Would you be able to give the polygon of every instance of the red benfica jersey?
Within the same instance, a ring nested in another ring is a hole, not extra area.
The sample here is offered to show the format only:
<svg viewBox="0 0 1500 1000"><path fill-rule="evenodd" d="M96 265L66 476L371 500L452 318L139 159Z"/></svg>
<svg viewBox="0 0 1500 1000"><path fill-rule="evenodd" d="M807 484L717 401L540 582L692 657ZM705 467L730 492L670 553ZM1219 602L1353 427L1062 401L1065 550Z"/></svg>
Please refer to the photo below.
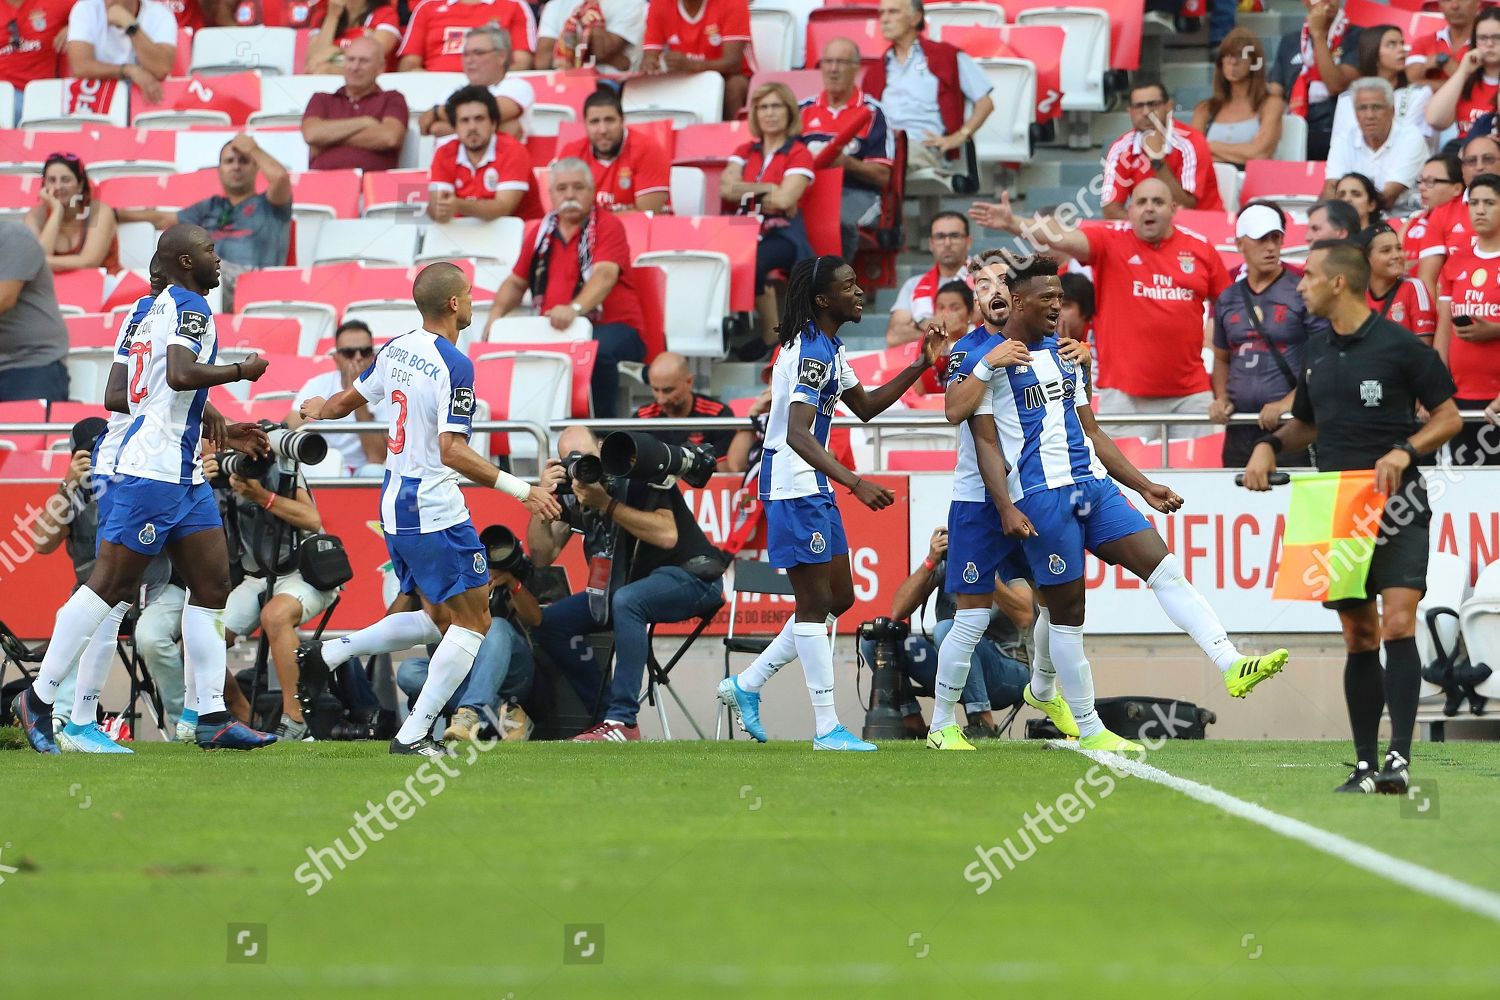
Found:
<svg viewBox="0 0 1500 1000"><path fill-rule="evenodd" d="M423 0L413 10L406 35L397 51L398 59L411 55L422 56L424 70L461 72L464 37L470 29L493 22L509 32L515 52L533 52L536 47L536 22L529 6L517 0L499 0L470 4L460 3L455 0Z"/></svg>
<svg viewBox="0 0 1500 1000"><path fill-rule="evenodd" d="M1366 289L1367 305L1378 313L1383 310L1386 318L1410 330L1417 336L1431 339L1436 329L1436 315L1434 302L1421 281L1415 278L1408 277L1402 279L1388 294L1387 299L1378 299Z"/></svg>
<svg viewBox="0 0 1500 1000"><path fill-rule="evenodd" d="M666 49L711 60L722 58L725 43L739 41L745 44L742 74L748 77L754 73L748 0L704 0L702 8L696 16L689 16L679 0L650 0L642 49L648 53Z"/></svg>
<svg viewBox="0 0 1500 1000"><path fill-rule="evenodd" d="M1500 323L1500 252L1482 252L1471 240L1468 246L1450 253L1439 278L1439 300L1449 303L1453 316L1467 315L1488 323ZM1500 341L1470 342L1459 338L1456 329L1448 345L1448 364L1454 378L1457 398L1468 400L1490 400L1500 394Z"/></svg>
<svg viewBox="0 0 1500 1000"><path fill-rule="evenodd" d="M57 34L66 28L72 3L67 0L24 0L19 8L0 4L0 12L4 17L0 33L0 82L10 83L20 93L29 82L59 77L59 66L66 68L66 61L60 61L54 45Z"/></svg>
<svg viewBox="0 0 1500 1000"><path fill-rule="evenodd" d="M1159 244L1153 245L1138 238L1131 229L1087 225L1083 230L1089 245L1089 263L1094 270L1097 310L1094 322L1100 356L1110 359L1098 374L1098 385L1141 397L1179 397L1210 390L1209 378L1202 361L1205 303L1211 302L1232 282L1215 249L1203 240L1176 228Z"/></svg>
<svg viewBox="0 0 1500 1000"><path fill-rule="evenodd" d="M1418 241L1418 258L1424 258L1435 255L1450 256L1457 250L1468 246L1473 237L1466 195L1453 199L1431 210L1427 224Z"/></svg>
<svg viewBox="0 0 1500 1000"><path fill-rule="evenodd" d="M453 139L437 147L429 171L429 187L435 190L453 190L459 198L478 199L492 198L500 191L525 191L515 214L518 218L529 219L540 218L544 213L539 194L536 190L528 153L518 141L503 133L496 133L478 166L473 165L460 142Z"/></svg>
<svg viewBox="0 0 1500 1000"><path fill-rule="evenodd" d="M665 152L647 135L632 132L627 128L619 151L613 160L604 161L596 157L587 137L574 141L558 151L557 159L576 157L589 164L596 190L596 204L611 210L632 208L639 197L650 194L670 192L670 164Z"/></svg>

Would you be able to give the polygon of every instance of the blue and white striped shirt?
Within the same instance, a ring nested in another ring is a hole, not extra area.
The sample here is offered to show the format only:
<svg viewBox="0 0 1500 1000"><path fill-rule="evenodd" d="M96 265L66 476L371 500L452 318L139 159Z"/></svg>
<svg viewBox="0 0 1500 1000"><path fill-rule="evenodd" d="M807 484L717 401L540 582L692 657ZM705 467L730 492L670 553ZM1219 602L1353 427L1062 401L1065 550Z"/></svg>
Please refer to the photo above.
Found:
<svg viewBox="0 0 1500 1000"><path fill-rule="evenodd" d="M824 474L815 470L786 443L791 403L800 401L816 408L812 429L813 437L826 448L834 412L842 392L859 384L847 360L843 343L839 338L826 336L809 324L793 344L779 353L771 377L772 396L759 479L759 499L764 500L794 499L833 491Z"/></svg>

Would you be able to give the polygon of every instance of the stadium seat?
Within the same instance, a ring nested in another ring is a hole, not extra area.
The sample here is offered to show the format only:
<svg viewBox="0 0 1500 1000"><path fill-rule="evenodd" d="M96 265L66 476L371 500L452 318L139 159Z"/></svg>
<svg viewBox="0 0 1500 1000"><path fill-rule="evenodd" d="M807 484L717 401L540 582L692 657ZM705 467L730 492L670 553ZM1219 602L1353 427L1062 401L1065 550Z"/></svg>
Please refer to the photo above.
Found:
<svg viewBox="0 0 1500 1000"><path fill-rule="evenodd" d="M143 176L119 176L105 180L100 185L101 197L115 209L150 209L175 210L223 192L216 169L203 169L184 174Z"/></svg>
<svg viewBox="0 0 1500 1000"><path fill-rule="evenodd" d="M578 113L568 105L536 102L531 109L531 130L527 137L543 137L556 135L563 124L578 121Z"/></svg>
<svg viewBox="0 0 1500 1000"><path fill-rule="evenodd" d="M1306 118L1296 115L1282 115L1282 134L1272 157L1272 159L1284 162L1299 162L1307 160L1307 145L1308 131Z"/></svg>
<svg viewBox="0 0 1500 1000"><path fill-rule="evenodd" d="M783 71L759 71L751 78L750 93L754 93L763 84L777 82L786 84L792 91L798 102L816 97L822 92L823 86L821 72L815 69L795 69Z"/></svg>
<svg viewBox="0 0 1500 1000"><path fill-rule="evenodd" d="M397 170L365 172L361 180L364 202L363 214L365 218L387 215L410 217L422 215L425 211L428 200L428 172L424 169Z"/></svg>
<svg viewBox="0 0 1500 1000"><path fill-rule="evenodd" d="M127 222L118 224L117 235L119 260L122 267L133 270L148 271L160 237L154 225L148 222Z"/></svg>
<svg viewBox="0 0 1500 1000"><path fill-rule="evenodd" d="M113 347L119 326L109 313L96 312L64 317L68 333L68 348Z"/></svg>
<svg viewBox="0 0 1500 1000"><path fill-rule="evenodd" d="M343 313L341 321L359 320L369 326L373 337L387 340L421 328L423 324L422 317L416 306L409 301L399 302L378 302L369 301L352 303Z"/></svg>
<svg viewBox="0 0 1500 1000"><path fill-rule="evenodd" d="M14 113L15 107L15 86L8 82L0 81L0 129L10 129L15 127Z"/></svg>
<svg viewBox="0 0 1500 1000"><path fill-rule="evenodd" d="M825 16L832 8L825 7L812 12L807 27L805 49L808 68L814 67L821 53L828 42L836 38L846 38L855 43L865 64L879 60L890 46L880 33L878 19L868 14L857 14L852 17Z"/></svg>
<svg viewBox="0 0 1500 1000"><path fill-rule="evenodd" d="M502 348L479 354L474 359L476 396L489 403L491 419L532 421L546 427L558 420L567 419L572 409L572 360L566 352L529 350L522 352ZM532 434L519 433L510 435L508 454L520 458L537 459L537 444Z"/></svg>
<svg viewBox="0 0 1500 1000"><path fill-rule="evenodd" d="M768 71L786 71L801 63L797 62L797 36L799 32L805 33L805 20L801 20L790 10L764 7L757 4L750 9L752 42L757 68Z"/></svg>
<svg viewBox="0 0 1500 1000"><path fill-rule="evenodd" d="M1037 68L1030 60L1019 58L987 58L975 61L995 88L995 93L1008 95L1006 99L995 102L994 110L973 137L977 157L983 163L1008 162L1026 162L1032 160L1031 129L1036 113Z"/></svg>
<svg viewBox="0 0 1500 1000"><path fill-rule="evenodd" d="M321 265L346 261L361 261L375 265L410 266L415 258L419 234L418 227L407 222L388 218L368 219L333 219L325 222L319 232L311 263Z"/></svg>
<svg viewBox="0 0 1500 1000"><path fill-rule="evenodd" d="M1226 212L1206 210L1179 209L1174 213L1173 222L1174 226L1201 237L1217 248L1233 248L1235 243L1234 229L1236 224Z"/></svg>
<svg viewBox="0 0 1500 1000"><path fill-rule="evenodd" d="M104 311L106 272L101 268L89 268L56 273L53 280L59 307L66 314L79 315Z"/></svg>
<svg viewBox="0 0 1500 1000"><path fill-rule="evenodd" d="M289 126L300 128L304 113L314 94L334 92L343 86L342 76L329 74L266 77L261 81L259 109L252 112L247 119L249 125L258 127Z"/></svg>
<svg viewBox="0 0 1500 1000"><path fill-rule="evenodd" d="M740 145L753 141L747 122L739 120L732 122L721 122L693 125L676 129L673 156L673 164L685 166L722 166Z"/></svg>
<svg viewBox="0 0 1500 1000"><path fill-rule="evenodd" d="M150 103L139 92L132 100L132 124L136 127L148 127L160 129L187 129L197 125L244 126L250 114L260 108L263 92L263 82L258 72L246 71L217 76L170 77L162 82L162 100Z"/></svg>
<svg viewBox="0 0 1500 1000"><path fill-rule="evenodd" d="M113 81L66 79L46 79L29 82L24 91L22 114L18 125L23 128L78 129L90 124L125 126L128 122L129 86Z"/></svg>
<svg viewBox="0 0 1500 1000"><path fill-rule="evenodd" d="M25 174L0 174L0 221L11 221L19 223L30 210L38 204L41 181L39 171L29 171Z"/></svg>
<svg viewBox="0 0 1500 1000"><path fill-rule="evenodd" d="M1066 35L1062 55L1062 108L1066 111L1104 111L1107 105L1104 89L1104 75L1110 67L1110 51L1111 32L1109 11L1094 7L1058 5L1033 7L1013 14L1014 21L1021 25L1052 25L1064 28Z"/></svg>
<svg viewBox="0 0 1500 1000"><path fill-rule="evenodd" d="M576 70L552 71L532 71L509 74L524 78L533 87L537 105L565 106L573 110L578 121L583 117L583 103L598 87L600 78L593 68Z"/></svg>
<svg viewBox="0 0 1500 1000"><path fill-rule="evenodd" d="M949 27L1000 27L1006 23L1006 11L998 4L979 2L938 2L924 5L924 16L928 31L941 40L943 30Z"/></svg>
<svg viewBox="0 0 1500 1000"><path fill-rule="evenodd" d="M145 271L139 272L128 270L123 270L113 275L106 273L104 286L105 294L101 310L106 312L123 310L127 313L133 309L140 298L150 292L149 279ZM217 311L221 294L220 285L208 291L205 297L211 308Z"/></svg>
<svg viewBox="0 0 1500 1000"><path fill-rule="evenodd" d="M631 78L624 88L622 103L627 122L671 119L678 127L709 122L719 122L722 118L724 78L715 71L687 74L672 74L652 77L640 76Z"/></svg>
<svg viewBox="0 0 1500 1000"><path fill-rule="evenodd" d="M494 292L511 272L520 257L526 224L519 218L501 218L493 220L461 219L444 224L427 225L420 250L415 257L416 263L423 264L456 258L467 258L475 267L475 284Z"/></svg>
<svg viewBox="0 0 1500 1000"><path fill-rule="evenodd" d="M43 400L0 401L0 424L15 423L47 423L47 402ZM0 430L0 449L9 444L15 451L41 450L45 444L46 436L40 433L30 434ZM6 472L7 477L14 477L8 468Z"/></svg>
<svg viewBox="0 0 1500 1000"><path fill-rule="evenodd" d="M665 271L658 267L632 265L630 277L640 302L645 326L639 333L646 348L644 363L649 364L660 351L666 349L665 330L667 280Z"/></svg>
<svg viewBox="0 0 1500 1000"><path fill-rule="evenodd" d="M263 316L250 316L234 313L225 313L214 316L219 344L224 347L245 347L263 354L292 355L301 353L302 327L297 320Z"/></svg>
<svg viewBox="0 0 1500 1000"><path fill-rule="evenodd" d="M1238 167L1233 164L1216 162L1213 164L1218 188L1226 212L1233 214L1238 214L1240 202L1239 192L1242 181L1242 176Z"/></svg>
<svg viewBox="0 0 1500 1000"><path fill-rule="evenodd" d="M678 166L670 167L670 185L669 204L672 211L690 215L708 214L720 206L716 191L711 198L707 189L706 171L702 168Z"/></svg>
<svg viewBox="0 0 1500 1000"><path fill-rule="evenodd" d="M467 77L461 72L423 72L382 73L377 77L377 85L382 89L400 92L406 101L413 126L421 114L435 105L443 104L452 93L468 84ZM334 76L334 80L341 82L341 77Z"/></svg>
<svg viewBox="0 0 1500 1000"><path fill-rule="evenodd" d="M544 316L509 316L498 319L490 326L488 335L483 342L491 344L524 343L528 344L547 343L555 341L587 341L592 339L592 325L587 318L577 317L566 330L559 331L552 327L550 320Z"/></svg>
<svg viewBox="0 0 1500 1000"><path fill-rule="evenodd" d="M1032 62L1036 71L1035 91L1036 99L1035 121L1039 123L1054 120L1062 115L1061 57L1066 33L1063 28L1050 25L1013 25L998 27L970 26L949 26L940 34L940 39L956 46L976 60L997 59L1022 59Z"/></svg>
<svg viewBox="0 0 1500 1000"><path fill-rule="evenodd" d="M320 338L333 335L338 315L347 300L341 286L347 279L347 266L328 268L266 268L246 273L237 280L235 298L236 310L239 314L291 318L301 321L302 333L299 343L299 353L309 353Z"/></svg>
<svg viewBox="0 0 1500 1000"><path fill-rule="evenodd" d="M117 176L174 173L177 137L173 132L84 123L78 130L53 131L27 130L0 136L0 172L38 173L47 155L59 151L78 152L86 161L91 181L98 182Z"/></svg>
<svg viewBox="0 0 1500 1000"><path fill-rule="evenodd" d="M838 256L842 254L840 219L843 189L843 168L829 168L816 171L814 182L807 188L798 204L814 254Z"/></svg>
<svg viewBox="0 0 1500 1000"><path fill-rule="evenodd" d="M1430 552L1426 580L1427 588L1417 607L1416 639L1422 664L1427 667L1438 663L1444 656L1451 657L1457 652L1460 635L1460 611L1468 587L1469 565L1465 558L1441 550ZM1423 698L1443 695L1442 688L1424 677L1421 692Z"/></svg>
<svg viewBox="0 0 1500 1000"><path fill-rule="evenodd" d="M1483 663L1491 667L1492 673L1485 681L1476 686L1478 693L1489 698L1500 698L1500 562L1495 562L1480 570L1471 595L1460 607L1461 628L1471 663L1476 664Z"/></svg>
<svg viewBox="0 0 1500 1000"><path fill-rule="evenodd" d="M259 26L246 27L209 27L198 30L193 37L190 71L195 74L220 75L248 70L258 70L263 77L273 75L290 76L296 73L297 32L292 28Z"/></svg>
<svg viewBox="0 0 1500 1000"><path fill-rule="evenodd" d="M667 285L666 300L671 303L664 326L666 348L689 357L724 358L724 334L723 321L730 311L731 260L727 254L710 250L681 248L674 250L649 251L635 255L635 268L655 267L665 272Z"/></svg>
<svg viewBox="0 0 1500 1000"><path fill-rule="evenodd" d="M592 376L598 353L598 343L592 340L549 340L528 343L514 342L481 342L468 345L465 350L471 360L487 355L506 351L524 353L540 352L564 353L569 357L572 370L570 417L585 418L592 416Z"/></svg>
<svg viewBox="0 0 1500 1000"><path fill-rule="evenodd" d="M822 0L753 0L751 5L752 41L758 64L765 69L775 69L770 60L763 58L761 36L756 23L758 14L781 13L791 20L787 70L816 64L819 53L815 52L808 54L806 48L806 29L811 12L823 6Z"/></svg>
<svg viewBox="0 0 1500 1000"><path fill-rule="evenodd" d="M113 346L98 348L82 348L70 349L64 360L69 374L69 396L74 400L97 405L103 405L109 371L114 359Z"/></svg>
<svg viewBox="0 0 1500 1000"><path fill-rule="evenodd" d="M755 218L746 216L712 216L690 217L674 215L656 217L651 222L647 250L653 254L665 251L678 251L678 259L686 260L703 253L727 256L729 264L729 312L751 312L754 308L754 272L759 226ZM668 294L675 311L678 300L674 292ZM695 297L706 295L708 289L699 289ZM632 246L637 252L636 262L640 264L640 250ZM722 318L727 314L721 310L717 315Z"/></svg>
<svg viewBox="0 0 1500 1000"><path fill-rule="evenodd" d="M176 152L177 169L183 173L201 169L217 168L222 148L242 133L237 129L200 129L194 131L192 141L178 142ZM255 142L292 173L308 171L309 150L299 131L258 129L254 135Z"/></svg>
<svg viewBox="0 0 1500 1000"><path fill-rule="evenodd" d="M230 393L241 400L264 400L274 398L282 398L289 401L313 376L336 369L332 357L309 357L298 354L292 355L263 355L268 363L265 373L253 383L243 381L229 384Z"/></svg>
<svg viewBox="0 0 1500 1000"><path fill-rule="evenodd" d="M1246 163L1240 194L1242 204L1257 200L1274 201L1285 209L1305 209L1320 199L1323 186L1326 165L1323 161L1283 162L1275 160L1253 160Z"/></svg>
<svg viewBox="0 0 1500 1000"><path fill-rule="evenodd" d="M1139 68L1144 11L1141 0L1075 0L1063 4L1056 0L1004 0L1002 5L1006 10L1012 23L1025 23L1024 12L1029 10L1044 9L1051 11L1102 11L1102 17L1111 26L1104 38L1107 68L1115 70L1135 70ZM1064 23L1060 20L1051 23Z"/></svg>

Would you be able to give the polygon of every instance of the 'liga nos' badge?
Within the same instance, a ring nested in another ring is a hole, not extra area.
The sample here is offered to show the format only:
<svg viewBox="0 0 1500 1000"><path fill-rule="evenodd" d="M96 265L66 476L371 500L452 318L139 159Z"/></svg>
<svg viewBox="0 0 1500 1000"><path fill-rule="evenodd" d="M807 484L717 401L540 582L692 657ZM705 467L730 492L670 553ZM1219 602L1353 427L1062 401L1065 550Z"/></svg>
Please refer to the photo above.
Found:
<svg viewBox="0 0 1500 1000"><path fill-rule="evenodd" d="M972 561L966 563L962 576L964 582L972 585L978 582L979 574L976 564Z"/></svg>
<svg viewBox="0 0 1500 1000"><path fill-rule="evenodd" d="M810 551L815 554L820 554L824 552L826 547L826 543L823 535L816 531L812 533L809 543Z"/></svg>
<svg viewBox="0 0 1500 1000"><path fill-rule="evenodd" d="M1057 553L1051 553L1048 558L1048 566L1049 572L1056 576L1062 575L1066 570L1066 563Z"/></svg>
<svg viewBox="0 0 1500 1000"><path fill-rule="evenodd" d="M1179 252L1179 267L1183 274L1190 274L1194 272L1196 266L1196 262L1192 254L1186 251Z"/></svg>
<svg viewBox="0 0 1500 1000"><path fill-rule="evenodd" d="M484 574L487 569L487 563L483 553L475 553L473 559L474 568L476 573Z"/></svg>

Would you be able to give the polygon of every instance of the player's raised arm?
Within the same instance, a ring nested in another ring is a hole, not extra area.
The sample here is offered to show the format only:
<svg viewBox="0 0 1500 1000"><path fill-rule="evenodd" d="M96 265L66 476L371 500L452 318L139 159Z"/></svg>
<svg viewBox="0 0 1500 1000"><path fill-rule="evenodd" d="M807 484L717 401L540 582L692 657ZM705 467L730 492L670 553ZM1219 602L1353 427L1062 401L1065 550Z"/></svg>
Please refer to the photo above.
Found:
<svg viewBox="0 0 1500 1000"><path fill-rule="evenodd" d="M976 202L971 206L970 217L981 226L1020 236L1037 248L1056 250L1085 263L1089 260L1089 244L1087 238L1078 228L1052 216L1017 217L1012 208L1008 192L1002 192L999 201L994 203Z"/></svg>
<svg viewBox="0 0 1500 1000"><path fill-rule="evenodd" d="M225 365L200 363L193 349L176 343L168 345L166 382L173 391L193 391L243 380L256 381L267 369L267 361L253 352L243 361Z"/></svg>
<svg viewBox="0 0 1500 1000"><path fill-rule="evenodd" d="M846 379L841 399L855 416L865 423L883 412L900 399L904 394L935 362L945 343L945 336L941 328L935 325L929 325L923 338L921 351L911 364L892 380L874 389L867 389L852 378L852 372L839 376Z"/></svg>
<svg viewBox="0 0 1500 1000"><path fill-rule="evenodd" d="M368 403L367 397L352 385L331 397L312 396L303 401L299 409L300 414L305 421L328 420L337 420L349 415Z"/></svg>

